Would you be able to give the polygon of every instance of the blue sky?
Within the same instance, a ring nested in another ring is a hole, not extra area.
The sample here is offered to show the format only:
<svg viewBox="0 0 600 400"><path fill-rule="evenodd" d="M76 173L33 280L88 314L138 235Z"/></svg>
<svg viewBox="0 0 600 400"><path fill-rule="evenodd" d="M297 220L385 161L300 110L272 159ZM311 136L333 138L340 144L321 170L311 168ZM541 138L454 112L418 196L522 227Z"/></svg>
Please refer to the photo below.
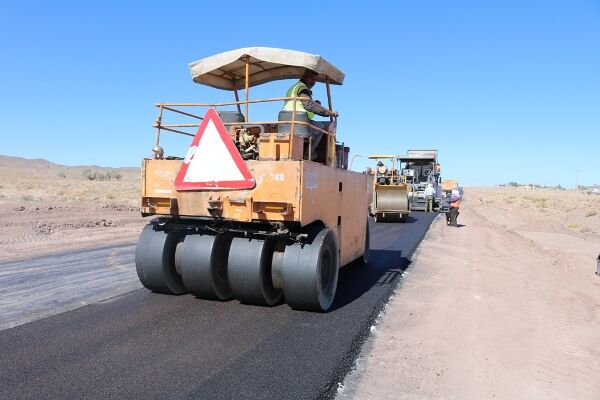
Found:
<svg viewBox="0 0 600 400"><path fill-rule="evenodd" d="M0 18L0 120L1 154L45 159L68 165L136 166L153 146L155 102L200 102L231 98L229 93L193 84L186 64L221 51L256 45L289 48L322 55L346 73L345 85L333 88L333 105L340 113L338 137L363 157L356 160L355 169L365 168L368 153L402 153L411 148L439 148L443 177L458 178L462 185L490 185L510 181L567 185L600 183L600 1L521 1L324 2L315 7L294 2L67 2L3 2ZM282 96L291 82L277 82L252 90L251 97ZM187 139L172 138L165 141L166 153L176 153L187 147ZM325 99L323 88L317 88L315 97Z"/></svg>

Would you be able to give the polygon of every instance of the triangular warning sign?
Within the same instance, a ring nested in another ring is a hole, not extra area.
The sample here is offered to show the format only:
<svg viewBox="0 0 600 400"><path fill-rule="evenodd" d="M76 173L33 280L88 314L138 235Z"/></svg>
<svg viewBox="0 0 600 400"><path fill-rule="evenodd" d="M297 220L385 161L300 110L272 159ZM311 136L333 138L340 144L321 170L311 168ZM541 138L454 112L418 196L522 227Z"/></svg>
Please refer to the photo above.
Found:
<svg viewBox="0 0 600 400"><path fill-rule="evenodd" d="M255 182L239 152L226 130L215 109L209 109L206 114L195 136L174 182L176 191L211 189L251 189L255 187Z"/></svg>

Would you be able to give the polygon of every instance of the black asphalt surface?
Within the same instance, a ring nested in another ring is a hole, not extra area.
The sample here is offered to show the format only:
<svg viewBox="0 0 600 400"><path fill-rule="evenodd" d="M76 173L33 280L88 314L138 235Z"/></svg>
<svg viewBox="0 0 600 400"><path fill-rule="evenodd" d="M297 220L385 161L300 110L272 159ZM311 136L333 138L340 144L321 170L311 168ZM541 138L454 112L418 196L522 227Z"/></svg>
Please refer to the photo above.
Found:
<svg viewBox="0 0 600 400"><path fill-rule="evenodd" d="M347 266L340 271L338 290L332 311L325 313L296 312L285 305L269 308L243 305L236 301L220 302L199 300L189 295L173 296L155 294L143 289L0 332L0 399L310 399L334 397L339 384L350 369L375 319L396 286L402 273L410 265L410 258L437 214L413 213L407 223L371 223L371 261L365 266Z"/></svg>

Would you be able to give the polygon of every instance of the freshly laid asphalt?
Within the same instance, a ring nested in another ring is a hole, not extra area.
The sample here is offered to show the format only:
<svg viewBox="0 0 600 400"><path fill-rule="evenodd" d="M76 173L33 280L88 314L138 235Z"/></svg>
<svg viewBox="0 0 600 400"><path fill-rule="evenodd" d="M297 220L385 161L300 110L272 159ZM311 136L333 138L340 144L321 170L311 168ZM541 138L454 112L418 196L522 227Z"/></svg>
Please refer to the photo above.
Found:
<svg viewBox="0 0 600 400"><path fill-rule="evenodd" d="M406 223L371 223L371 260L366 266L351 265L340 270L337 294L332 310L327 313L297 312L284 305L271 308L243 305L237 301L221 302L200 300L190 295L178 296L162 295L139 289L102 301L12 328L0 331L0 399L315 399L334 397L338 386L350 369L374 321L396 286L402 273L410 265L410 258L435 217L435 213L412 213ZM134 268L132 251L130 262L119 264L123 267ZM56 258L47 257L46 264L57 263Z"/></svg>

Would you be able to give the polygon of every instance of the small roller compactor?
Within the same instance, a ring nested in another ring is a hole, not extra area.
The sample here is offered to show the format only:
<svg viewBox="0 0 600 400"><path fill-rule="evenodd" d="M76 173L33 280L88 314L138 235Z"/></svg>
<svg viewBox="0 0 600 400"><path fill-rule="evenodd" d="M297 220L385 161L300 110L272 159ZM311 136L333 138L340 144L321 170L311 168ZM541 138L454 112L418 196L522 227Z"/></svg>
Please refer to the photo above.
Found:
<svg viewBox="0 0 600 400"><path fill-rule="evenodd" d="M405 177L400 174L399 168L400 164L397 160L397 156L391 155L370 155L369 158L377 161L377 165L374 170L372 196L372 201L369 209L371 214L374 218L375 222L392 221L396 221L405 222L410 212L410 206L408 188Z"/></svg>

